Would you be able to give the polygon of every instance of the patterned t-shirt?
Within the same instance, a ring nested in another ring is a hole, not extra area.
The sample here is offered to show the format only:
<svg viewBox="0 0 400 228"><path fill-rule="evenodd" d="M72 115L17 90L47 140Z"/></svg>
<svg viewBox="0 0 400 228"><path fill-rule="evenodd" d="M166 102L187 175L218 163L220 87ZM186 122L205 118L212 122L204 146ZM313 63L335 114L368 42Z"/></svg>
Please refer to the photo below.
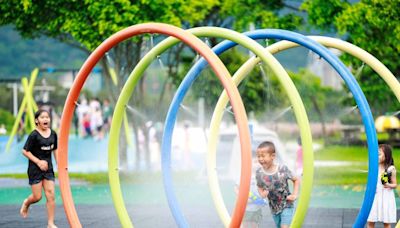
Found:
<svg viewBox="0 0 400 228"><path fill-rule="evenodd" d="M272 214L279 214L284 208L288 208L293 207L293 203L286 200L287 196L291 195L289 188L288 179L293 179L294 177L293 173L290 171L286 165L278 165L276 173L267 173L262 167L256 170L256 174L257 186L266 190L269 191L268 198L269 204Z"/></svg>

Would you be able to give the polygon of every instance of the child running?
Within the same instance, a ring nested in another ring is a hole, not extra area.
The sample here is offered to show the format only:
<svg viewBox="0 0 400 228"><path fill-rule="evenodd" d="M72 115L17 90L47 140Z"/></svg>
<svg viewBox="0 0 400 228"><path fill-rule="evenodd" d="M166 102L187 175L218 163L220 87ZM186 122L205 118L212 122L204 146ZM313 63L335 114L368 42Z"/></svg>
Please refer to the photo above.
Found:
<svg viewBox="0 0 400 228"><path fill-rule="evenodd" d="M298 191L300 183L297 177L290 171L286 165L280 164L275 164L274 161L276 154L274 143L265 141L260 144L257 149L257 157L261 167L257 169L256 174L257 185L259 192L262 197L267 197L274 222L278 228L286 228L290 226L294 212L294 202L297 198ZM288 180L293 181L293 193L291 193L289 189Z"/></svg>
<svg viewBox="0 0 400 228"><path fill-rule="evenodd" d="M20 210L20 214L25 219L28 215L29 206L41 200L42 196L42 187L44 190L47 201L46 203L48 218L48 228L56 228L54 223L55 205L54 182L55 178L52 163L52 151L57 162L57 135L54 131L50 129L50 115L48 111L44 110L40 110L35 113L35 119L36 129L31 132L23 148L23 155L29 159L28 171L29 183L31 186L32 193L24 200Z"/></svg>

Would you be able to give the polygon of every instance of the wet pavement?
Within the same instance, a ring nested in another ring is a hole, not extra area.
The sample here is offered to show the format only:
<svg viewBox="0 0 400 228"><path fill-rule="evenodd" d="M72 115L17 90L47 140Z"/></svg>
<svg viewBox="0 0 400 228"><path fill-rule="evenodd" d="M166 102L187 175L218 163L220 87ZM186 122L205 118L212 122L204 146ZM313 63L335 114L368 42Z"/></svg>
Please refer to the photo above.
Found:
<svg viewBox="0 0 400 228"><path fill-rule="evenodd" d="M351 227L358 213L358 209L343 209L337 208L333 209L325 208L310 208L302 227L327 227L334 228ZM8 228L21 227L31 228L46 227L46 221L47 217L45 207L42 203L41 205L33 205L28 218L22 219L19 215L19 205L4 205L0 206L0 227ZM159 207L155 205L137 205L134 207L128 205L127 209L131 219L135 227L177 227L168 208ZM81 223L85 227L121 227L115 211L112 205L77 205L77 210ZM191 227L224 227L216 215L215 217L215 211L202 207L194 207L185 213L188 222ZM56 222L59 227L70 227L66 218L62 207L59 204L56 209ZM270 215L265 213L261 227L274 227L272 219ZM375 227L382 227L380 224Z"/></svg>

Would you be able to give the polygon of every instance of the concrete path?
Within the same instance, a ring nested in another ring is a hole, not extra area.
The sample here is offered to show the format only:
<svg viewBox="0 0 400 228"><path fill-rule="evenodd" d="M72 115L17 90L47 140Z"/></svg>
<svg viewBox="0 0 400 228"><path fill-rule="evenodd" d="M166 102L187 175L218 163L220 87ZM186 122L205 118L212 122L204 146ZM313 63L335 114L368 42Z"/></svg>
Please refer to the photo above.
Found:
<svg viewBox="0 0 400 228"><path fill-rule="evenodd" d="M358 209L334 209L312 208L309 211L303 226L309 228L325 227L336 228L351 227L357 214ZM46 227L46 221L47 217L44 205L34 205L30 210L29 218L23 219L19 216L19 206L15 205L2 205L0 208L0 227L5 228L25 227L30 228ZM147 205L133 208L128 207L128 210L134 223L135 227L177 227L168 209L155 206L149 206ZM83 227L106 227L110 228L115 227L121 227L115 212L111 205L77 205L78 214ZM214 211L207 210L206 208L196 207L185 214L191 227L199 228L210 227L224 227L215 215ZM56 222L59 228L70 226L67 221L62 207L57 205L56 214ZM274 227L271 216L265 216L261 227ZM383 227L380 224L375 227Z"/></svg>

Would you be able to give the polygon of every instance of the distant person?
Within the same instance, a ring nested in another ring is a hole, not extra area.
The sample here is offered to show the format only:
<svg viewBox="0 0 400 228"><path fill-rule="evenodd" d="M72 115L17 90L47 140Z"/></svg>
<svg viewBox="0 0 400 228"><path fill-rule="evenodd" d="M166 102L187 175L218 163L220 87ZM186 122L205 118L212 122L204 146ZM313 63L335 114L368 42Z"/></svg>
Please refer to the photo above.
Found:
<svg viewBox="0 0 400 228"><path fill-rule="evenodd" d="M0 135L4 135L8 132L7 131L4 124L1 124L0 129Z"/></svg>
<svg viewBox="0 0 400 228"><path fill-rule="evenodd" d="M101 109L101 105L98 98L96 97L94 98L92 98L89 103L90 111L92 113L96 111L96 110L100 110Z"/></svg>
<svg viewBox="0 0 400 228"><path fill-rule="evenodd" d="M103 125L103 129L105 133L108 133L111 123L113 111L113 108L112 108L108 99L106 99L103 101L102 112L103 116L103 120L104 124Z"/></svg>
<svg viewBox="0 0 400 228"><path fill-rule="evenodd" d="M78 118L78 128L81 136L85 137L86 135L86 130L84 126L84 123L85 115L89 115L89 119L90 117L90 107L88 106L86 98L82 97L84 98L81 98L81 103L77 105L76 113Z"/></svg>
<svg viewBox="0 0 400 228"><path fill-rule="evenodd" d="M274 222L278 228L286 228L290 226L294 212L294 202L297 198L298 190L300 184L298 178L290 171L286 165L282 164L275 164L274 160L276 156L275 145L271 142L265 141L259 145L256 152L257 154L258 161L261 166L256 172L256 179L259 193L263 199L267 197ZM288 180L293 181L293 193L291 193L289 189Z"/></svg>
<svg viewBox="0 0 400 228"><path fill-rule="evenodd" d="M296 172L297 176L302 176L303 172L303 152L301 140L300 136L297 140L296 160Z"/></svg>
<svg viewBox="0 0 400 228"><path fill-rule="evenodd" d="M396 205L394 189L395 189L397 185L396 176L396 169L394 165L394 161L392 155L392 150L390 146L386 144L380 144L379 147L379 170L378 181L375 195L373 203L368 219L368 228L372 228L375 227L375 222L383 222L385 228L391 227L390 223L396 223Z"/></svg>
<svg viewBox="0 0 400 228"><path fill-rule="evenodd" d="M24 200L20 210L20 214L24 218L28 217L29 206L41 200L42 196L42 187L44 190L47 201L46 203L48 218L48 228L56 228L54 223L55 205L55 183L54 185L55 178L52 163L52 152L54 152L55 159L57 162L57 134L50 127L51 120L49 112L45 110L40 110L35 113L35 119L36 129L31 132L23 148L23 155L29 159L28 171L29 183L31 186L32 193Z"/></svg>
<svg viewBox="0 0 400 228"><path fill-rule="evenodd" d="M91 122L91 117L89 113L85 113L83 116L82 124L83 126L84 131L83 135L85 138L90 137L92 137Z"/></svg>
<svg viewBox="0 0 400 228"><path fill-rule="evenodd" d="M92 114L91 116L90 123L91 133L96 137L94 138L99 140L103 138L103 129L102 131L103 124L104 124L101 110L98 108L96 108Z"/></svg>

